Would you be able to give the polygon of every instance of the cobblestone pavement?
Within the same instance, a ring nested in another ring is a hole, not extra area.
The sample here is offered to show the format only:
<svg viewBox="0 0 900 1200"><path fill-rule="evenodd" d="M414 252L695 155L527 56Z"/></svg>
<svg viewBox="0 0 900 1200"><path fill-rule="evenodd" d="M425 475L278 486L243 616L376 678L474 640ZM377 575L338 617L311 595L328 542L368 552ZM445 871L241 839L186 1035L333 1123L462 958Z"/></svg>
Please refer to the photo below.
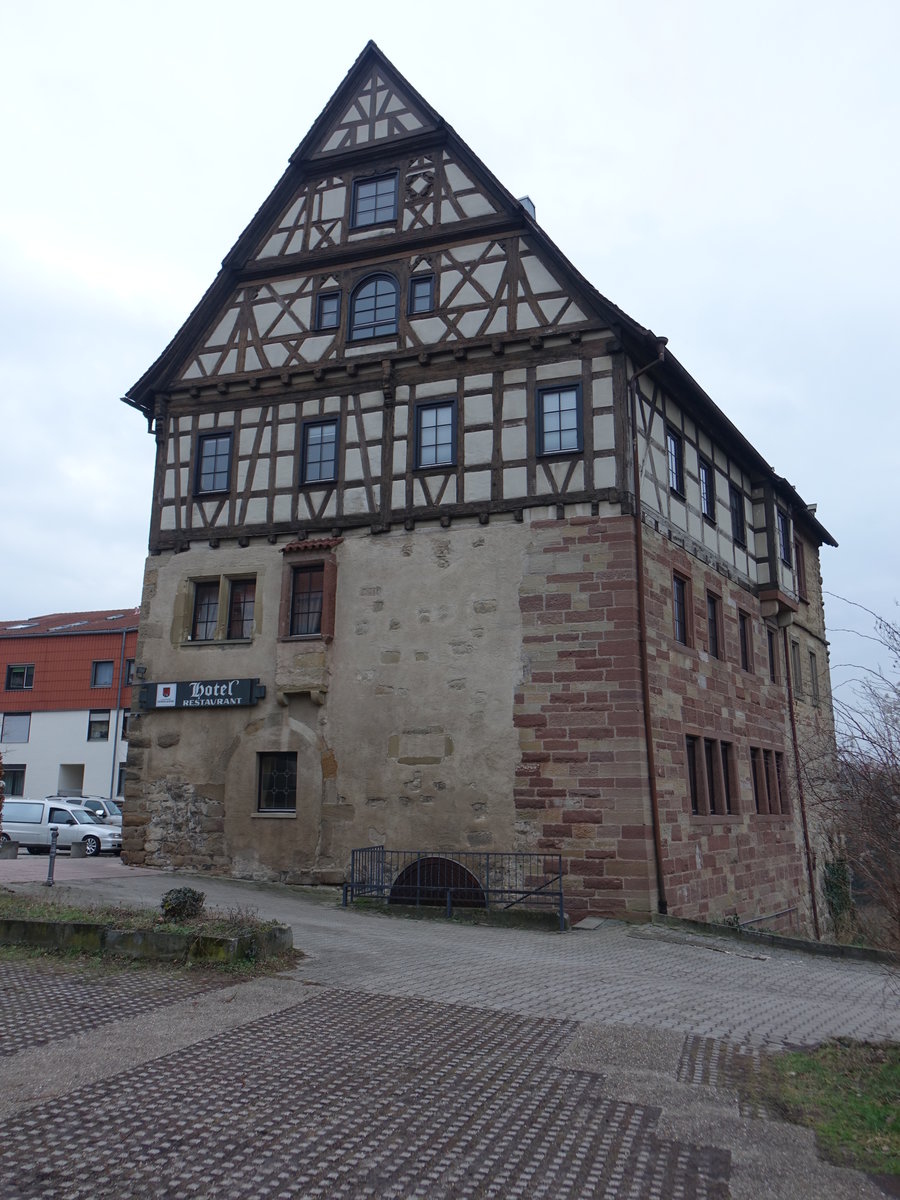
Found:
<svg viewBox="0 0 900 1200"><path fill-rule="evenodd" d="M291 924L306 958L283 977L183 993L179 974L170 993L117 989L115 979L145 978L145 973L116 972L107 984L112 1022L0 1058L0 1179L5 1200L86 1200L90 1197L220 1200L293 1197L470 1200L544 1197L601 1200L760 1200L772 1198L875 1200L880 1190L863 1176L818 1161L811 1135L761 1113L741 1088L769 1049L837 1035L900 1038L898 1000L880 967L627 927L611 921L588 933L554 934L395 919L347 911L291 889L203 879L210 904L248 907ZM28 964L0 964L0 1014L19 1009L21 1020L43 1020L54 1004L71 1007L50 967ZM171 875L129 871L72 885L67 894L153 904L172 883ZM98 1113L111 1122L97 1137L68 1115Z"/></svg>

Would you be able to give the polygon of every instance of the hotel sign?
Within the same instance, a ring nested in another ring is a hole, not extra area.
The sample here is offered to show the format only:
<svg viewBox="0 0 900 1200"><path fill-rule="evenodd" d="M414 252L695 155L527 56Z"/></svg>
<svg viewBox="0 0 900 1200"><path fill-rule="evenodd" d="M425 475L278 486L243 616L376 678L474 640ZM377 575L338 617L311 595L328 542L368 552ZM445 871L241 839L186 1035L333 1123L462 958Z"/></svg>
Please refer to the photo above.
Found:
<svg viewBox="0 0 900 1200"><path fill-rule="evenodd" d="M140 690L141 708L147 710L173 708L218 708L252 706L265 697L266 689L257 678L244 679L212 680L195 680L183 682L142 683Z"/></svg>

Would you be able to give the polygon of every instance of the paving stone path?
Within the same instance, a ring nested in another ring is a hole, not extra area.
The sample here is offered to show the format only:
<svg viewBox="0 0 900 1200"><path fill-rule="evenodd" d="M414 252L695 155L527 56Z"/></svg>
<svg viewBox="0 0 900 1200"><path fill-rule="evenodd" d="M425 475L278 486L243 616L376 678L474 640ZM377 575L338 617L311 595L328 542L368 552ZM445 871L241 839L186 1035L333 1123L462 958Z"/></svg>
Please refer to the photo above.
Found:
<svg viewBox="0 0 900 1200"><path fill-rule="evenodd" d="M881 968L607 923L588 933L558 934L476 928L347 912L293 891L203 880L209 904L252 904L261 914L288 921L307 956L284 977L210 987L208 981L136 970L89 974L70 964L0 962L0 1178L4 1200L185 1200L285 1200L289 1198L425 1200L659 1200L876 1199L881 1193L872 1180L818 1161L811 1135L762 1113L742 1087L766 1053L788 1044L812 1043L833 1035L900 1039L898 999ZM172 878L142 872L83 889L98 899L155 902ZM100 1013L95 1024L55 1022L47 1038L18 1038L19 1029L88 1010Z"/></svg>

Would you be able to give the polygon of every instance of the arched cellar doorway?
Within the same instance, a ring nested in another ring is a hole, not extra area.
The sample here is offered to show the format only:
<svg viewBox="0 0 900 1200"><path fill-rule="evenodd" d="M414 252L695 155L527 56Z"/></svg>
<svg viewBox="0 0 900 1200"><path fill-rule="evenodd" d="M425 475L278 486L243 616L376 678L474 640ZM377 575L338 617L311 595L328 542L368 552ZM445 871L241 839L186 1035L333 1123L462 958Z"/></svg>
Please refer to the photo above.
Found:
<svg viewBox="0 0 900 1200"><path fill-rule="evenodd" d="M453 860L437 856L430 856L413 861L398 875L391 888L389 903L396 904L439 906L447 905L447 892L451 892L451 903L453 908L486 908L484 892L477 878L461 864Z"/></svg>

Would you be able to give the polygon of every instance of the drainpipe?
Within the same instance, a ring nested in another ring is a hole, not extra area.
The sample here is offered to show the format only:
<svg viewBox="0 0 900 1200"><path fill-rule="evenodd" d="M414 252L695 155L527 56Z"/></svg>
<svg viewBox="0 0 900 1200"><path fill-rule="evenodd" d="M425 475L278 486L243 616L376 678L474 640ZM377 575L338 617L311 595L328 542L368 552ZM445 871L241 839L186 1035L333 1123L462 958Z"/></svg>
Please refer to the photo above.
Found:
<svg viewBox="0 0 900 1200"><path fill-rule="evenodd" d="M668 909L663 870L663 860L653 732L652 726L647 639L644 562L642 527L642 508L637 426L637 381L640 375L664 360L667 338L657 338L658 360L650 363L632 374L626 383L630 398L632 434L632 461L634 484L636 563L639 634L639 647L644 725L650 798L659 913L665 915Z"/></svg>
<svg viewBox="0 0 900 1200"><path fill-rule="evenodd" d="M123 629L121 642L116 705L116 712L114 725L111 770L108 799L113 800L115 796L115 783L117 768L117 755L119 735L120 719L124 672L127 630Z"/></svg>
<svg viewBox="0 0 900 1200"><path fill-rule="evenodd" d="M821 934L817 906L813 866L802 776L801 759L795 713L789 640L787 626L782 628L784 657L794 759L807 869L807 873L815 935L817 941L821 941Z"/></svg>

